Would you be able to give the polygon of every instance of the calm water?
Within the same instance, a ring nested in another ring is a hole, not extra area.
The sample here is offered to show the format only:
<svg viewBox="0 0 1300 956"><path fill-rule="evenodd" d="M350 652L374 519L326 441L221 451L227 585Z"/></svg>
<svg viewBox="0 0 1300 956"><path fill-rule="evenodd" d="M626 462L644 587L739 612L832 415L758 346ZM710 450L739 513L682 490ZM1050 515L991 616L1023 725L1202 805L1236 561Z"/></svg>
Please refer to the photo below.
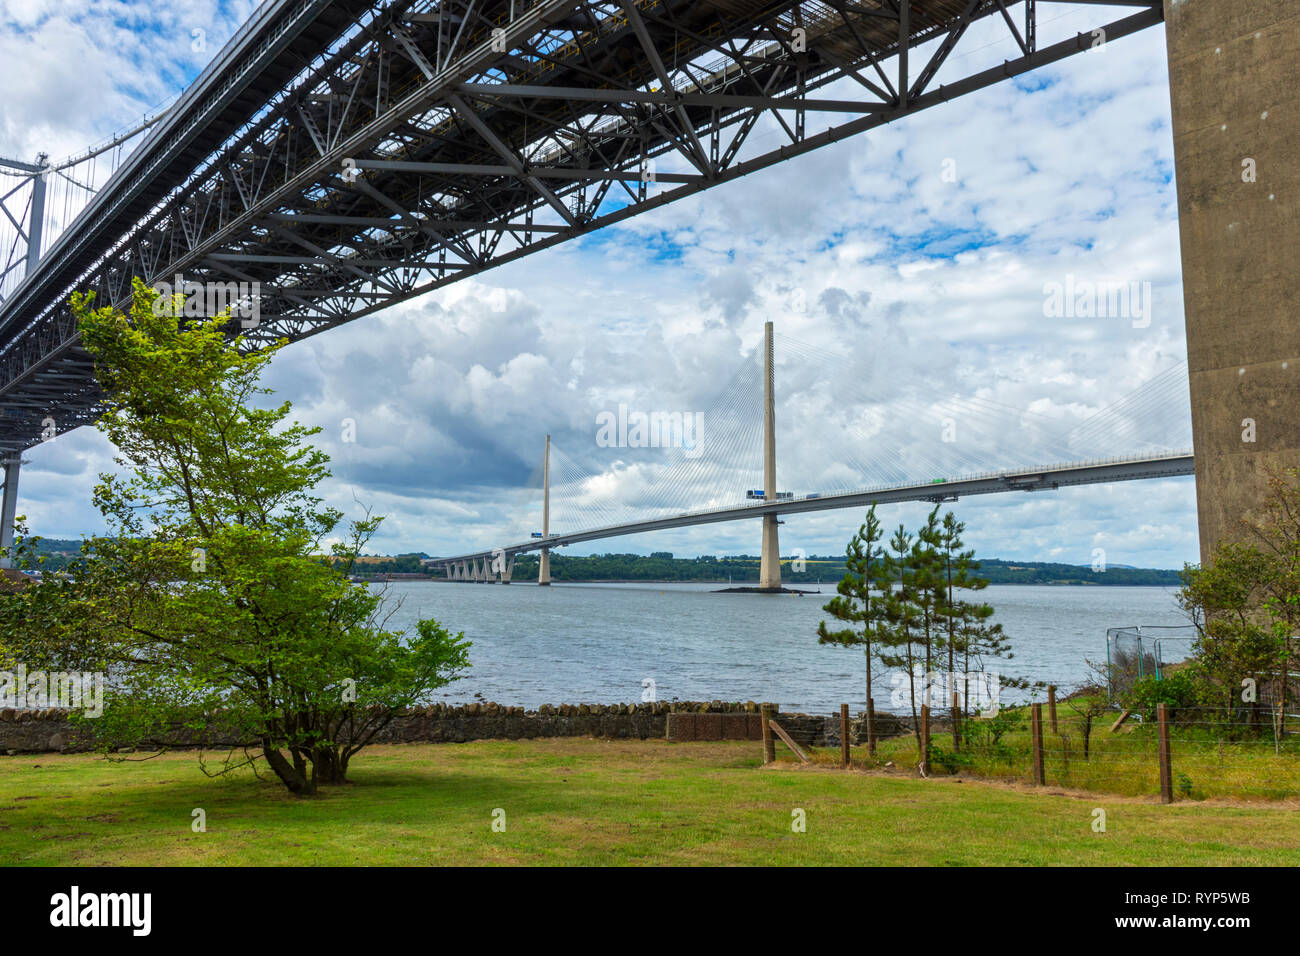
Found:
<svg viewBox="0 0 1300 956"><path fill-rule="evenodd" d="M659 700L770 700L786 709L830 714L843 702L862 708L865 697L862 651L818 645L815 631L834 586L822 585L823 594L803 596L713 593L721 584L623 584L557 585L394 582L387 597L403 601L390 626L411 630L417 617L431 617L473 641L469 674L441 692L450 703L482 699L534 708L543 703L607 703L640 701L643 678L653 678ZM1070 586L991 586L983 592L1012 641L1015 658L1000 668L1003 672L1069 687L1089 677L1085 659L1105 661L1107 627L1187 623L1174 601L1174 589ZM890 684L886 676L875 692L878 707L887 708Z"/></svg>

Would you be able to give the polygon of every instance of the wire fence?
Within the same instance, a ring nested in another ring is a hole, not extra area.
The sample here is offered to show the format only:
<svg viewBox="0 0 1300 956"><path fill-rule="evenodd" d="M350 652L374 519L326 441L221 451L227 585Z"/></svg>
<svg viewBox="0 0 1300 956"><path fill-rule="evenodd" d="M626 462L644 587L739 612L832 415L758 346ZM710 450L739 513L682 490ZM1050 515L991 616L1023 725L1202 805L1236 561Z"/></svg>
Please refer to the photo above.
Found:
<svg viewBox="0 0 1300 956"><path fill-rule="evenodd" d="M1298 706L1263 703L1230 707L1154 707L1146 714L1109 708L1097 697L1002 709L995 717L959 717L926 712L915 722L893 718L870 746L864 716L774 714L810 763L842 765L846 756L849 766L931 777L958 776L1120 795L1161 797L1166 801L1228 799L1280 800L1300 797L1300 715ZM802 760L791 748L777 746L776 760ZM849 749L841 747L841 726L848 726Z"/></svg>
<svg viewBox="0 0 1300 956"><path fill-rule="evenodd" d="M1110 697L1112 701L1128 693L1136 681L1146 677L1153 677L1158 680L1167 676L1172 665L1185 661L1191 656L1197 632L1193 625L1176 626L1146 626L1116 627L1107 629L1107 671Z"/></svg>

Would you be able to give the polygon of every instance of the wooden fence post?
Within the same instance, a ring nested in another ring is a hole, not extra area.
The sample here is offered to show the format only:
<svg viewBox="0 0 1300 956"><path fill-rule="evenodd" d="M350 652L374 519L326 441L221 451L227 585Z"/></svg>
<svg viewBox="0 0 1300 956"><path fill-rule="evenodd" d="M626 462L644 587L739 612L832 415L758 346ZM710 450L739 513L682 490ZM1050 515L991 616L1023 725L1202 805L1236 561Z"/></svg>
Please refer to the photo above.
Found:
<svg viewBox="0 0 1300 956"><path fill-rule="evenodd" d="M1050 731L1054 735L1058 734L1058 729L1056 705L1056 689L1055 685L1049 685L1048 690L1048 715Z"/></svg>
<svg viewBox="0 0 1300 956"><path fill-rule="evenodd" d="M953 689L951 697L951 710L950 717L952 725L952 735L954 752L961 752L961 722L962 718L960 702L960 691Z"/></svg>
<svg viewBox="0 0 1300 956"><path fill-rule="evenodd" d="M874 702L869 696L866 703L867 736L868 756L874 758L876 751L876 730L874 710Z"/></svg>
<svg viewBox="0 0 1300 956"><path fill-rule="evenodd" d="M1160 779L1161 801L1167 804L1173 802L1173 793L1171 759L1167 704L1161 702L1157 707L1159 747Z"/></svg>
<svg viewBox="0 0 1300 956"><path fill-rule="evenodd" d="M769 764L775 761L775 742L769 722L773 715L773 705L769 703L762 703L761 708L762 728L764 755L764 763Z"/></svg>
<svg viewBox="0 0 1300 956"><path fill-rule="evenodd" d="M1031 732L1033 744L1033 772L1035 785L1040 786L1045 785L1045 773L1044 766L1042 705L1034 702L1031 706Z"/></svg>
<svg viewBox="0 0 1300 956"><path fill-rule="evenodd" d="M930 709L927 703L921 705L921 771L924 777L929 775L930 737Z"/></svg>
<svg viewBox="0 0 1300 956"><path fill-rule="evenodd" d="M848 768L850 764L850 730L849 709L847 704L841 704L840 713L841 737L841 760L843 768Z"/></svg>

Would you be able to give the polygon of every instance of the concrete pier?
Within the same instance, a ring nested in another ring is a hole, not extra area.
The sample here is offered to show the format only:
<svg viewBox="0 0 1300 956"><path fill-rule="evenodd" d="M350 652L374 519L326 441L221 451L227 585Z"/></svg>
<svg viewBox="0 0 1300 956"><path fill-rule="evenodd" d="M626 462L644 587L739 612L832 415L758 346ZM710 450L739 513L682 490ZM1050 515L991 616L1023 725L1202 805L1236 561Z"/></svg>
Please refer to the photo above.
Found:
<svg viewBox="0 0 1300 956"><path fill-rule="evenodd" d="M543 470L543 524L542 531L544 538L549 536L549 460L550 438L549 433L546 437ZM539 557L539 575L538 582L539 586L549 586L551 582L549 555L549 548L542 548Z"/></svg>
<svg viewBox="0 0 1300 956"><path fill-rule="evenodd" d="M0 501L0 546L7 549L12 548L14 541L14 526L17 510L17 492L21 460L19 454L3 459L3 497ZM0 568L8 569L13 567L12 556L0 557Z"/></svg>
<svg viewBox="0 0 1300 956"><path fill-rule="evenodd" d="M774 350L774 337L773 322L765 322L764 426L764 488L765 502L776 502L777 491L775 445ZM782 586L778 532L778 515L768 513L763 519L759 590L779 590Z"/></svg>
<svg viewBox="0 0 1300 956"><path fill-rule="evenodd" d="M1207 562L1219 541L1243 538L1242 518L1263 501L1269 469L1300 465L1300 68L1300 5L1293 0L1252 0L1243 4L1211 0L1165 0L1165 10L1190 381L1201 560Z"/></svg>

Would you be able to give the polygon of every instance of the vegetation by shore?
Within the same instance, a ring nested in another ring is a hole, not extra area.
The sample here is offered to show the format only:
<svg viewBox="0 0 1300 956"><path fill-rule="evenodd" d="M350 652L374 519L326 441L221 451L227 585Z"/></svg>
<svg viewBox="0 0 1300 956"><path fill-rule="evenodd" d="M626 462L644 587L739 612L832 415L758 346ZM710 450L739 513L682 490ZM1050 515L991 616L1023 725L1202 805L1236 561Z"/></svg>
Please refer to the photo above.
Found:
<svg viewBox="0 0 1300 956"><path fill-rule="evenodd" d="M551 572L554 581L635 581L694 582L747 584L758 582L760 557L756 555L678 558L664 551L650 555L614 554L575 556L552 553ZM1094 572L1089 566L981 559L980 575L992 584L1063 584L1177 586L1180 582L1177 571L1110 567L1103 572ZM813 556L802 560L802 570L796 570L791 559L784 559L781 577L786 584L834 584L846 574L844 556ZM534 555L520 555L513 574L522 581L536 576L537 560Z"/></svg>
<svg viewBox="0 0 1300 956"><path fill-rule="evenodd" d="M247 769L218 780L202 776L191 754L171 754L123 767L91 756L51 755L0 758L0 865L384 865L527 864L665 865L682 864L1103 865L1300 865L1300 815L1295 804L1181 803L1164 807L1153 800L1071 793L1055 788L1033 792L1016 786L797 766L787 761L762 769L760 745L752 742L695 743L553 739L370 747L354 761L351 786L328 788L309 800L295 799L274 782L258 782ZM1092 831L1096 807L1107 810L1107 832ZM796 808L806 815L806 833L791 830ZM195 808L204 810L206 832L192 831ZM493 810L504 810L504 832L493 832Z"/></svg>
<svg viewBox="0 0 1300 956"><path fill-rule="evenodd" d="M760 559L757 555L677 557L663 551L649 555L615 554L576 556L552 553L552 578L557 581L590 583L605 582L642 582L757 583ZM1179 571L1108 566L1105 572L1093 571L1091 567L1056 563L981 559L981 575L993 584L1152 586L1179 586ZM790 558L783 561L782 574L786 583L813 584L819 582L833 586L846 572L843 556L813 556L804 559L804 570L795 571ZM393 556L373 555L357 557L353 570L357 576L400 574L423 574L433 576L421 560L424 554L405 554ZM45 559L42 569L60 571L79 553L80 541L43 537L36 548ZM531 553L518 556L513 575L520 582L537 576L537 557Z"/></svg>
<svg viewBox="0 0 1300 956"><path fill-rule="evenodd" d="M647 555L609 553L584 557L552 553L551 570L553 581L576 583L672 582L754 584L758 582L760 559L758 555L677 557L663 551ZM1083 566L1054 563L981 559L981 576L993 584L1148 586L1176 587L1180 584L1179 571L1108 566L1104 572ZM785 584L823 584L832 586L847 573L843 556L813 556L802 560L802 570L795 570L792 558L783 560L782 575ZM353 569L359 576L422 573L430 573L421 562L421 554L393 556L368 556L358 559ZM537 576L537 557L531 553L518 556L513 573L516 580L525 581Z"/></svg>

